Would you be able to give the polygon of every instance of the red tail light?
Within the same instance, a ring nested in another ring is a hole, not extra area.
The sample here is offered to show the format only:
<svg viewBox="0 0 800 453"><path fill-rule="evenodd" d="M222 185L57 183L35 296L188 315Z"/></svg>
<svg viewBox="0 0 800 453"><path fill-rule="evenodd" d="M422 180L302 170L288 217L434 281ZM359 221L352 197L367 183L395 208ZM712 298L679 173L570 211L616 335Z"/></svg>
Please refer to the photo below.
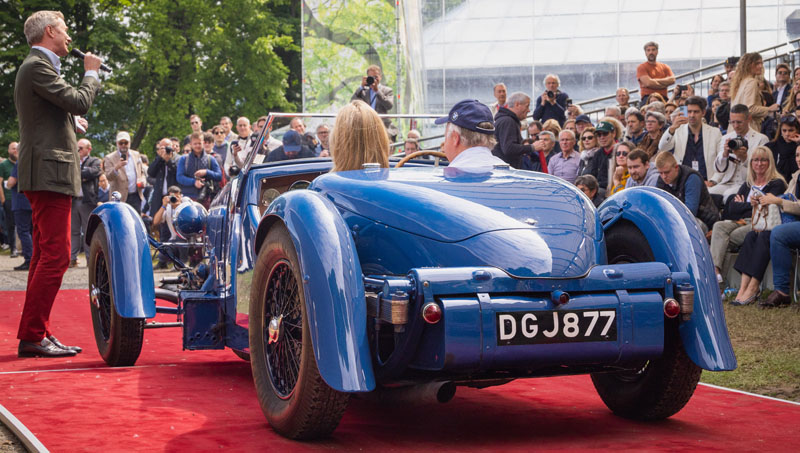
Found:
<svg viewBox="0 0 800 453"><path fill-rule="evenodd" d="M436 324L441 320L442 316L442 311L438 304L433 302L429 302L423 306L422 311L422 316L425 321L430 324Z"/></svg>
<svg viewBox="0 0 800 453"><path fill-rule="evenodd" d="M669 318L673 318L677 317L680 313L680 305L675 299L669 298L664 301L664 314Z"/></svg>

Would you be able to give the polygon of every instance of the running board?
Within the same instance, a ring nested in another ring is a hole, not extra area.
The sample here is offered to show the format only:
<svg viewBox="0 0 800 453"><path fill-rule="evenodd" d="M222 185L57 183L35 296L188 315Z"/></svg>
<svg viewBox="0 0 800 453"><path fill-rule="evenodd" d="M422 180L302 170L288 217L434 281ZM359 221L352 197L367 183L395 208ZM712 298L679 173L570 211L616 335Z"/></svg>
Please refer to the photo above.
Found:
<svg viewBox="0 0 800 453"><path fill-rule="evenodd" d="M145 324L144 328L147 329L163 328L178 327L183 327L183 322L151 322Z"/></svg>

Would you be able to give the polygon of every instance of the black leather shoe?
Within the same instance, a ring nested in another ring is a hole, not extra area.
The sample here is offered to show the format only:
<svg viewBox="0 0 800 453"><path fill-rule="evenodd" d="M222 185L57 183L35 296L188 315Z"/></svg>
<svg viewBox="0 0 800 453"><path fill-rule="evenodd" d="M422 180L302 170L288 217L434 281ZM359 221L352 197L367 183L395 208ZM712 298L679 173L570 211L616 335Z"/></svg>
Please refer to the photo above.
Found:
<svg viewBox="0 0 800 453"><path fill-rule="evenodd" d="M30 266L30 261L26 260L20 265L13 268L16 271L25 271L29 270Z"/></svg>
<svg viewBox="0 0 800 453"><path fill-rule="evenodd" d="M790 296L782 294L776 290L770 294L766 300L759 303L759 308L774 308L790 304L791 300Z"/></svg>
<svg viewBox="0 0 800 453"><path fill-rule="evenodd" d="M49 340L56 346L62 349L70 351L75 351L73 352L78 353L82 352L82 348L78 346L67 346L61 343L55 336L51 335L50 335L46 338Z"/></svg>
<svg viewBox="0 0 800 453"><path fill-rule="evenodd" d="M20 341L18 349L18 357L42 357L46 358L57 357L69 357L77 354L75 351L62 349L57 346L47 338L44 338L40 343L36 343L24 341Z"/></svg>

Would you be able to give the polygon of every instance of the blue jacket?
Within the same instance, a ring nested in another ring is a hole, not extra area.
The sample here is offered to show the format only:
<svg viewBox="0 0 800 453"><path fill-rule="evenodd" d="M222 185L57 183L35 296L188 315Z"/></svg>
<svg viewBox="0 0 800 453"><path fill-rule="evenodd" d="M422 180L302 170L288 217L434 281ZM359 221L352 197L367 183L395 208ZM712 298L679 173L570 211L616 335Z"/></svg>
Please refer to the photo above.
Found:
<svg viewBox="0 0 800 453"><path fill-rule="evenodd" d="M208 171L205 177L206 180L221 181L222 174L218 164L214 157L204 153L203 155L207 160L207 166L200 166L197 158L193 152L179 158L177 166L177 181L181 189L182 194L189 197L194 200L199 195L199 190L194 186L195 178L191 175L186 175L187 168L207 169Z"/></svg>

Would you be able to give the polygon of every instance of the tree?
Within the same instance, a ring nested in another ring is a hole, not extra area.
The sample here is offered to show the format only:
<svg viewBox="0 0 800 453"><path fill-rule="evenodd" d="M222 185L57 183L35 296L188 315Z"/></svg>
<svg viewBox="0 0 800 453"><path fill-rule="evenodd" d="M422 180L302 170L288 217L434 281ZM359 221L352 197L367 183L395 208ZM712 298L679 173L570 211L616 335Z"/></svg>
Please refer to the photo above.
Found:
<svg viewBox="0 0 800 453"><path fill-rule="evenodd" d="M97 53L106 59L114 72L102 75L103 85L87 118L91 124L87 136L95 143L94 150L107 151L112 150L115 132L126 129L133 135L132 146L152 155L155 142L165 136L182 136L190 131L188 117L195 112L204 119L206 128L216 123L221 116L247 116L251 119L276 109L291 109L294 105L285 98L288 89L292 100L299 99L299 47L294 38L299 36L299 0L128 0L63 0L59 1L31 0L9 0L0 5L1 30L0 41L0 102L12 107L14 79L19 66L29 50L22 31L24 21L32 12L43 9L59 10L64 13L75 47ZM77 85L83 73L83 65L68 57L63 60L64 78ZM0 119L0 135L10 138L17 137L18 127L13 110ZM298 73L292 75L293 87L288 86L289 71L285 59Z"/></svg>

